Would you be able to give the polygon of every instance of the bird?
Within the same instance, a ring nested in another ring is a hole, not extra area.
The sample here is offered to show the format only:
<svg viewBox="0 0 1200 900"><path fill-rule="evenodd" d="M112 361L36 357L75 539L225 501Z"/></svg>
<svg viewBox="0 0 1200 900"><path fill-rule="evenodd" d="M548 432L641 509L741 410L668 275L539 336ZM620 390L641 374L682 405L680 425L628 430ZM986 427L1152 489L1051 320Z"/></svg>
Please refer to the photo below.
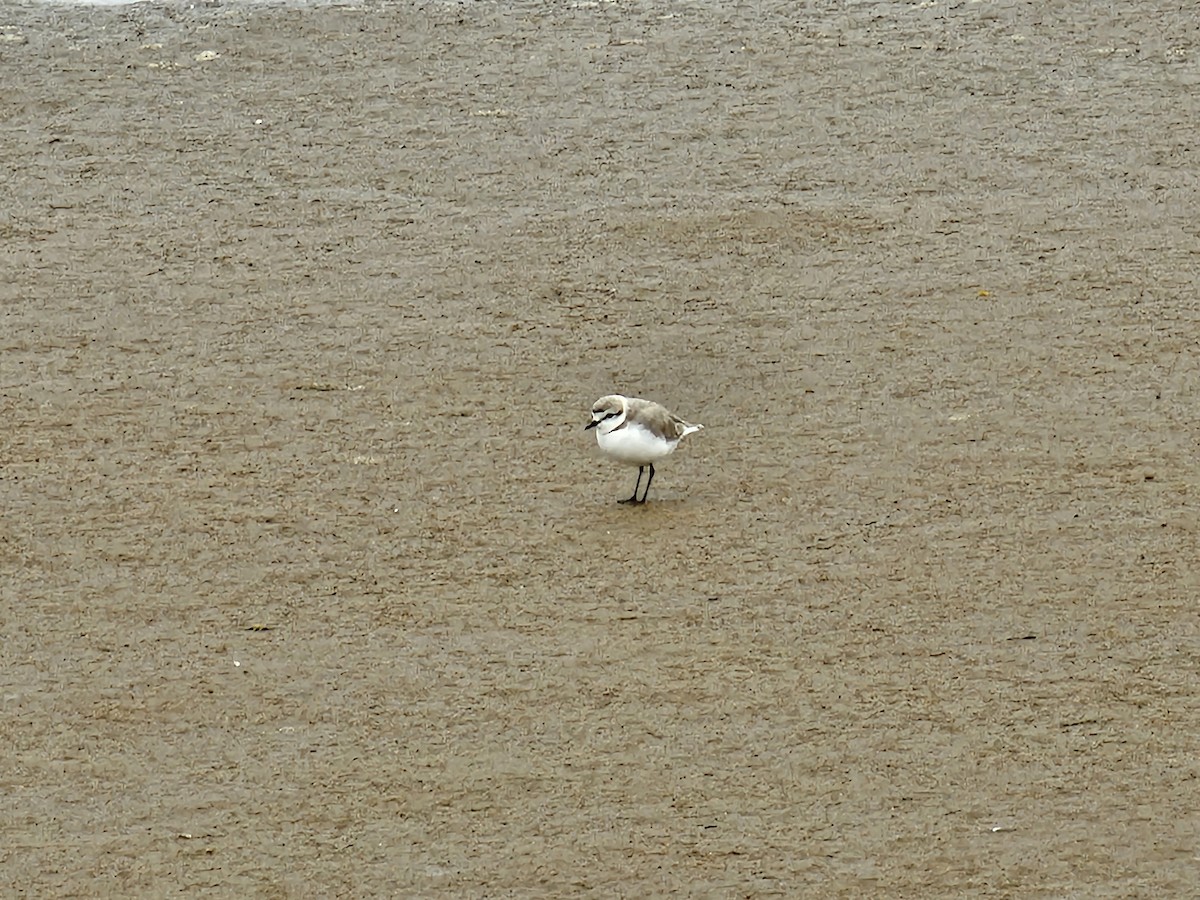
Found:
<svg viewBox="0 0 1200 900"><path fill-rule="evenodd" d="M603 452L619 462L638 466L638 476L632 496L619 502L629 504L644 504L655 473L654 462L663 459L674 451L683 437L703 429L704 425L688 423L658 403L644 399L614 394L601 397L592 405L592 421L585 426L585 430L596 429L597 442ZM649 475L642 499L638 500L638 491L643 472L649 468Z"/></svg>

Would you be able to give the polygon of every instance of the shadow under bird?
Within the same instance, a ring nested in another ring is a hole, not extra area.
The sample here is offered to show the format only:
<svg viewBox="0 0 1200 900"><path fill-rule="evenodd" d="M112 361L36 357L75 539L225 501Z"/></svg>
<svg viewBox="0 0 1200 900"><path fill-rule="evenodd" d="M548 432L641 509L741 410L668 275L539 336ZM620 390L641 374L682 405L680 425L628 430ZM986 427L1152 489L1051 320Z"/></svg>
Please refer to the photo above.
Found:
<svg viewBox="0 0 1200 900"><path fill-rule="evenodd" d="M638 476L633 495L621 503L641 504L645 502L655 472L654 463L672 453L683 437L702 429L704 425L688 423L656 402L619 395L608 395L597 400L592 407L592 420L584 430L595 429L599 447L607 455L620 462L639 467ZM642 497L638 500L638 490L643 472L648 467L649 475Z"/></svg>

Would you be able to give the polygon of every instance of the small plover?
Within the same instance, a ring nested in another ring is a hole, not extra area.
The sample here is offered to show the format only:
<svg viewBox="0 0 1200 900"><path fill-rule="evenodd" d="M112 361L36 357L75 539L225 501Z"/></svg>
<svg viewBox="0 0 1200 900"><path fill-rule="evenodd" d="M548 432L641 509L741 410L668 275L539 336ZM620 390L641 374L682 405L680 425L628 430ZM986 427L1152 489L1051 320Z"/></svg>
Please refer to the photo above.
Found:
<svg viewBox="0 0 1200 900"><path fill-rule="evenodd" d="M596 428L597 442L603 452L622 463L638 466L639 470L633 496L619 502L638 504L645 502L655 471L653 463L671 454L684 436L703 429L702 425L689 423L674 415L658 403L638 398L630 398L620 395L608 395L597 400L592 407L592 420L584 429ZM637 496L642 474L647 467L650 471L646 487L640 501Z"/></svg>

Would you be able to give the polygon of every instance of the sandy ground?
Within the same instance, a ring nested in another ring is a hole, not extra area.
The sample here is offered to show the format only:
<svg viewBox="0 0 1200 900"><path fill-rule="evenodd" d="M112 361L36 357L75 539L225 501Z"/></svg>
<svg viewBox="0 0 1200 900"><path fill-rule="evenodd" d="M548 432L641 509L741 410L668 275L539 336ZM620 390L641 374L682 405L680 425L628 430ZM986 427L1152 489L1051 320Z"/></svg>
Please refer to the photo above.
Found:
<svg viewBox="0 0 1200 900"><path fill-rule="evenodd" d="M1200 633L1197 511L1200 20L1179 3L621 2L393 4L302 9L215 3L118 8L1 5L0 560L1 890L44 898L214 893L245 897L1160 897L1193 895L1200 880ZM613 390L651 397L708 426L661 466L647 507L621 507L635 474L601 458L584 426L592 400Z"/></svg>

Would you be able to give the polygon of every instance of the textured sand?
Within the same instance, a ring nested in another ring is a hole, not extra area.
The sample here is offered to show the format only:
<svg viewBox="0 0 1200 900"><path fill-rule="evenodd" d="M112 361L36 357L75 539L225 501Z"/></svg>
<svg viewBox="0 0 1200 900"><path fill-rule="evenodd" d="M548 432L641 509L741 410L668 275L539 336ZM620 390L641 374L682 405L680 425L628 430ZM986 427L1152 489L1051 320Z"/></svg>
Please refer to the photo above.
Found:
<svg viewBox="0 0 1200 900"><path fill-rule="evenodd" d="M0 634L2 890L42 897L153 896L208 889L227 896L1169 897L1196 890L1200 712L1197 498L1200 20L1177 3L620 2L291 8L212 4L100 8L0 5L3 203L0 207ZM653 398L706 427L659 467L650 505L625 508L633 472L603 460L583 428L593 399L614 390Z"/></svg>

